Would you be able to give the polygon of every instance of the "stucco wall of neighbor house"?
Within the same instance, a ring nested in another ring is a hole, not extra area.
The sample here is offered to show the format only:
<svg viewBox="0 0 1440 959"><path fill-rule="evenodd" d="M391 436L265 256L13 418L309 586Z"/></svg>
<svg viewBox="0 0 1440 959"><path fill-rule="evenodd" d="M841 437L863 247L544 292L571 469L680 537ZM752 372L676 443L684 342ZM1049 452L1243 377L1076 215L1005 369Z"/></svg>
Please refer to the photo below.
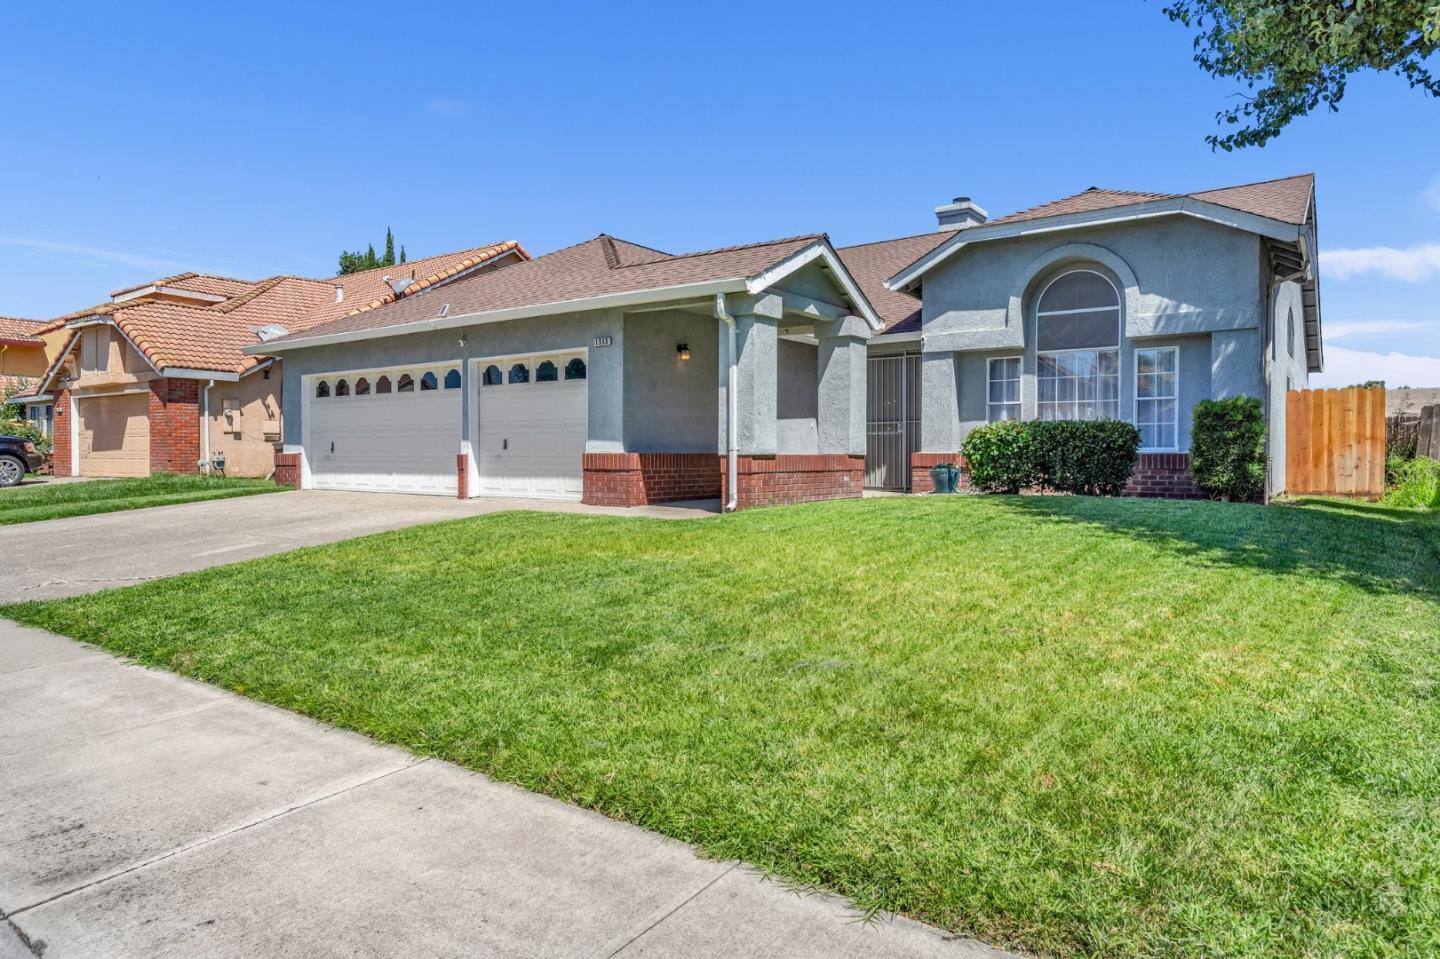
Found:
<svg viewBox="0 0 1440 959"><path fill-rule="evenodd" d="M216 453L225 456L225 473L229 476L265 477L270 475L275 465L274 453L275 441L267 438L265 427L268 422L278 422L280 418L279 390L282 371L272 367L270 378L266 378L263 371L253 372L236 382L216 382L209 392L209 447L212 459ZM223 415L228 400L237 406L232 422Z"/></svg>
<svg viewBox="0 0 1440 959"><path fill-rule="evenodd" d="M719 414L713 391L713 370L720 361L715 318L685 311L670 310L627 315L625 319L624 447L629 452L719 453L716 443ZM690 360L681 359L677 348L683 344L689 348Z"/></svg>
<svg viewBox="0 0 1440 959"><path fill-rule="evenodd" d="M819 452L818 427L818 351L814 344L780 338L777 354L777 454L813 454Z"/></svg>
<svg viewBox="0 0 1440 959"><path fill-rule="evenodd" d="M1261 329L1265 319L1266 295L1259 270L1260 242L1253 235L1191 219L1173 219L1102 228L1075 233L986 242L961 252L926 277L924 288L924 345L921 446L927 452L954 452L967 431L985 420L989 357L1022 355L1022 416L1032 418L1036 411L1035 301L1044 285L1063 272L1080 266L1105 274L1121 293L1120 417L1134 420L1136 348L1179 347L1180 390L1177 447L1188 450L1193 405L1207 396L1263 395Z"/></svg>
<svg viewBox="0 0 1440 959"><path fill-rule="evenodd" d="M1270 341L1265 351L1266 397L1268 412L1267 455L1269 459L1267 490L1271 496L1283 492L1287 489L1286 463L1288 430L1286 395L1289 389L1303 390L1308 388L1308 365L1304 336L1303 291L1299 282L1287 282L1277 285L1274 292L1269 324Z"/></svg>

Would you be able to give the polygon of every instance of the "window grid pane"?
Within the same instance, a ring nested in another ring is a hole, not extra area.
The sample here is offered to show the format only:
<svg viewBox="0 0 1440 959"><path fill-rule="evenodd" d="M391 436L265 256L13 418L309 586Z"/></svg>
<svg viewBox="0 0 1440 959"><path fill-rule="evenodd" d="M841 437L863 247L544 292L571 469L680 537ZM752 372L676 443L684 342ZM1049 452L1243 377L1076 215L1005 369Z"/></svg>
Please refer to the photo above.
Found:
<svg viewBox="0 0 1440 959"><path fill-rule="evenodd" d="M1178 396L1177 351L1173 348L1136 350L1136 425L1140 432L1142 449L1159 450L1172 450L1178 447Z"/></svg>
<svg viewBox="0 0 1440 959"><path fill-rule="evenodd" d="M1118 352L1113 350L1097 350L1039 354L1037 374L1037 418L1044 420L1093 420L1105 418L1116 419L1119 415L1119 367Z"/></svg>
<svg viewBox="0 0 1440 959"><path fill-rule="evenodd" d="M988 404L987 419L991 422L1006 420L1019 420L1021 410L1020 395L1021 359L1017 357L992 359L989 364Z"/></svg>

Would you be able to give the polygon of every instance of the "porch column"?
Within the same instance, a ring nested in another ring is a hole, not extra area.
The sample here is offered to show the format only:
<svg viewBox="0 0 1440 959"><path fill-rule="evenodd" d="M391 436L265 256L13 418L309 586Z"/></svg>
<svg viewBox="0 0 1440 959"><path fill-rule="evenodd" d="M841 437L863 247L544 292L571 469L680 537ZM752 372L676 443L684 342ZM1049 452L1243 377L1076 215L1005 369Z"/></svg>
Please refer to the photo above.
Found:
<svg viewBox="0 0 1440 959"><path fill-rule="evenodd" d="M866 344L870 330L860 317L848 316L836 321L820 321L815 324L815 333L818 339L817 414L818 452L863 456L866 452L866 405L867 391Z"/></svg>
<svg viewBox="0 0 1440 959"><path fill-rule="evenodd" d="M588 429L586 453L616 453L624 451L624 314L619 308L595 311L588 361Z"/></svg>
<svg viewBox="0 0 1440 959"><path fill-rule="evenodd" d="M921 451L952 454L959 450L959 397L955 353L947 351L922 353L921 366Z"/></svg>
<svg viewBox="0 0 1440 959"><path fill-rule="evenodd" d="M775 456L778 447L777 432L778 329L784 306L779 295L735 296L728 306L735 319L738 360L737 381L738 451L741 456ZM721 450L725 447L726 399L723 385L719 395L720 408ZM720 323L721 355L725 356L727 333ZM728 373L723 367L728 358L722 361L722 382Z"/></svg>

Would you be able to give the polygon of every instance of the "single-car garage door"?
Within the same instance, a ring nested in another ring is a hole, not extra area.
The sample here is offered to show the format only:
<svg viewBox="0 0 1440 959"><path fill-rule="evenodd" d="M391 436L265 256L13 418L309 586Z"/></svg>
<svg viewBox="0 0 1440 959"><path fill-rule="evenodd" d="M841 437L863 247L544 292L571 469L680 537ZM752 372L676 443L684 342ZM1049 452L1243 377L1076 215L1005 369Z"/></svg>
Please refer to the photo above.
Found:
<svg viewBox="0 0 1440 959"><path fill-rule="evenodd" d="M456 459L461 441L461 376L458 363L437 366L388 369L309 378L307 385L310 395L307 455L314 489L390 491L457 495Z"/></svg>
<svg viewBox="0 0 1440 959"><path fill-rule="evenodd" d="M477 395L479 492L483 495L567 499L579 499L583 490L583 462L588 422L587 368L584 356L563 354L482 362Z"/></svg>
<svg viewBox="0 0 1440 959"><path fill-rule="evenodd" d="M148 392L78 399L79 473L83 476L110 476L125 477L148 476L150 472L149 445Z"/></svg>

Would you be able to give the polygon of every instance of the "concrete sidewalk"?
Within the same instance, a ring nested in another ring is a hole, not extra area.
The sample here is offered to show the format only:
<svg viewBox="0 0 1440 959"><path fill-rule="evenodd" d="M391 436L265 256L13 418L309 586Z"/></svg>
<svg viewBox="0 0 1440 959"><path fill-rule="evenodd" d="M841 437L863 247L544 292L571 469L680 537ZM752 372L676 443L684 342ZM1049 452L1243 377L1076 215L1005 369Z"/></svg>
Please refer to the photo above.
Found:
<svg viewBox="0 0 1440 959"><path fill-rule="evenodd" d="M703 518L718 510L718 502L682 503L625 509L587 506L576 502L490 498L460 500L448 497L362 492L291 491L109 513L0 527L0 556L7 557L6 576L0 580L0 603L71 596L296 549L421 524L503 511L530 510L675 519Z"/></svg>
<svg viewBox="0 0 1440 959"><path fill-rule="evenodd" d="M861 924L854 909L835 897L790 892L735 863L706 861L685 845L619 822L182 678L132 665L68 639L0 620L0 913L0 959L85 957L562 956L998 957L1005 954L901 918Z"/></svg>

